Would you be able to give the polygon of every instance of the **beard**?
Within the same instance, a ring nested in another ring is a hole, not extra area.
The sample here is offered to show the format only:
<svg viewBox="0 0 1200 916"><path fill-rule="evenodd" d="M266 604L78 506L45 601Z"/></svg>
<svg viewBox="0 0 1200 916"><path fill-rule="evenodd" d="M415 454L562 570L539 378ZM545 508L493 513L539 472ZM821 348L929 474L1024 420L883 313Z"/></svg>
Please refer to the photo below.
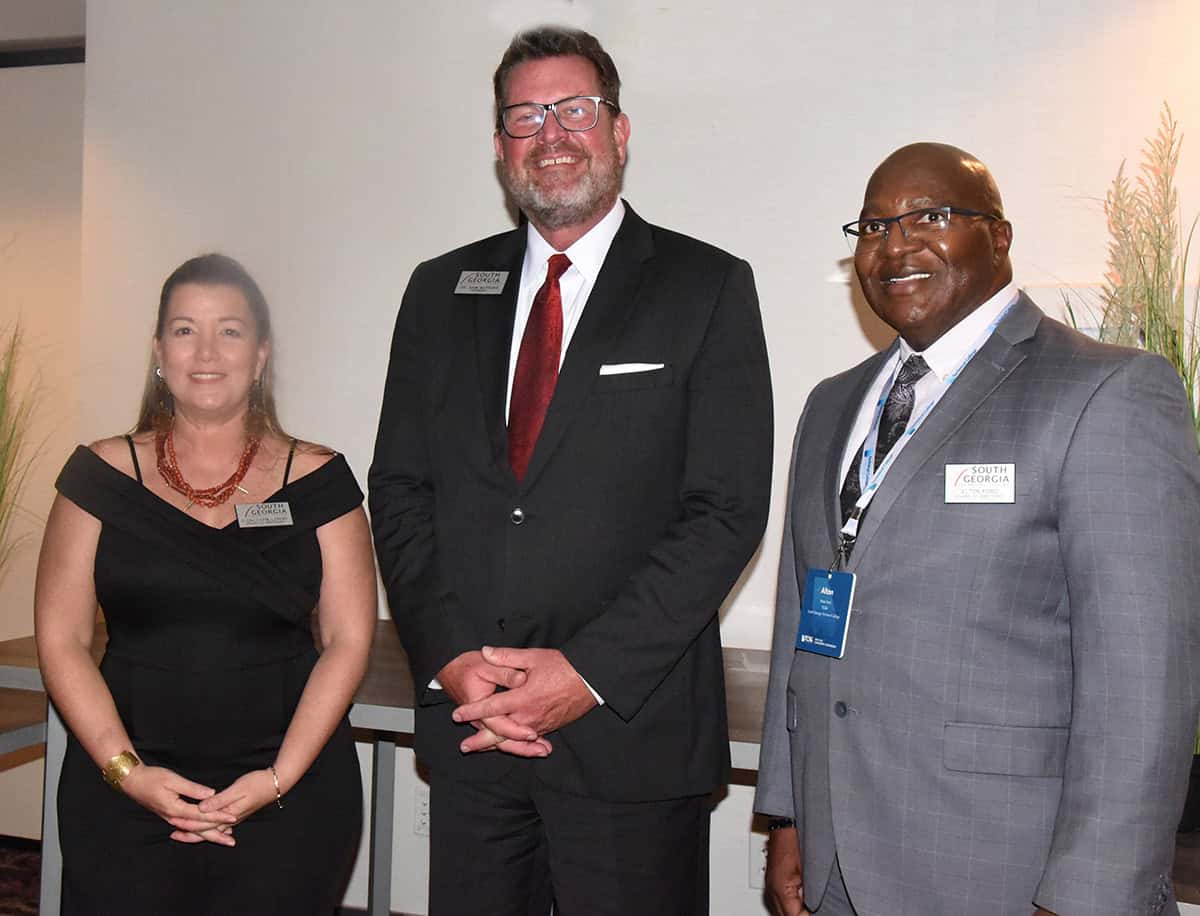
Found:
<svg viewBox="0 0 1200 916"><path fill-rule="evenodd" d="M501 166L502 182L513 201L535 225L551 230L555 230L585 222L612 206L619 193L624 169L614 143L601 153L593 154L586 149L561 144L552 150L543 147L529 152L522 162L502 161ZM536 160L557 154L569 154L584 160L589 168L572 183L539 183Z"/></svg>

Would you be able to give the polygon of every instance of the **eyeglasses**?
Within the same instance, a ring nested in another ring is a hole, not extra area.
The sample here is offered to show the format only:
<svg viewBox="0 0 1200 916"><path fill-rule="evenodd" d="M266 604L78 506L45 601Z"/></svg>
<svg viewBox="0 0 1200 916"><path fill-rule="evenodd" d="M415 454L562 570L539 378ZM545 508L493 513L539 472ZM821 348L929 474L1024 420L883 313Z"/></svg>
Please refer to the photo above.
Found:
<svg viewBox="0 0 1200 916"><path fill-rule="evenodd" d="M499 115L499 126L510 138L519 139L531 137L540 132L544 125L547 112L553 113L559 125L566 131L581 132L594 128L598 122L600 105L608 105L616 115L620 110L616 104L600 96L574 96L546 104L531 102L520 103L503 107Z"/></svg>
<svg viewBox="0 0 1200 916"><path fill-rule="evenodd" d="M941 236L949 228L952 215L1000 220L1000 216L980 211L950 206L942 206L915 210L891 217L866 218L852 221L842 226L843 234L860 247L878 244L887 239L890 225L897 225L905 239L929 239Z"/></svg>

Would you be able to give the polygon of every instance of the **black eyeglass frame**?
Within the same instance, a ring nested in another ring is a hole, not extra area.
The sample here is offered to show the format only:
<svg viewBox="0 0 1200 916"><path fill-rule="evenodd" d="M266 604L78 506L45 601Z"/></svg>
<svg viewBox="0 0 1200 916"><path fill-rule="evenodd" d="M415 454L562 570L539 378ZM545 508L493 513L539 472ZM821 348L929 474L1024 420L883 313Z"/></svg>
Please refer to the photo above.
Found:
<svg viewBox="0 0 1200 916"><path fill-rule="evenodd" d="M601 96L588 96L576 95L560 99L551 103L523 102L502 107L498 113L497 128L512 139L527 139L540 133L545 124L545 116L547 112L551 113L562 129L569 132L584 132L594 129L598 123L601 104L609 106L615 115L620 114L620 109L617 104ZM563 124L557 113L557 106L580 99L585 99L596 103L596 118L590 126L585 128L569 127ZM507 111L528 106L532 106L542 109L542 120L537 129L532 133L519 136L512 133L504 123L504 116Z"/></svg>
<svg viewBox="0 0 1200 916"><path fill-rule="evenodd" d="M870 241L878 237L880 241L884 241L888 238L889 224L894 224L900 227L901 234L907 239L908 237L900 221L916 214L932 212L941 212L946 214L948 220L951 215L957 215L987 218L993 220L1002 221L1003 217L996 214L948 205L932 207L924 207L891 217L875 217L868 219L860 218L847 223L841 227L844 235L848 238L860 239L865 236L855 227L865 222L875 222L883 224L883 229L881 234L877 236L873 235L867 237Z"/></svg>

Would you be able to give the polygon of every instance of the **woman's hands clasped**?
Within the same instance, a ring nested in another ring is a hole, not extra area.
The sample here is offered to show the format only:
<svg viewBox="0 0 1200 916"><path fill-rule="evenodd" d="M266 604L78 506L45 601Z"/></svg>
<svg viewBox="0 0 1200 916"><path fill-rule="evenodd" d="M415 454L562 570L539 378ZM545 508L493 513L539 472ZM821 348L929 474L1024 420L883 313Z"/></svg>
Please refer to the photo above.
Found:
<svg viewBox="0 0 1200 916"><path fill-rule="evenodd" d="M143 765L132 770L121 783L121 790L140 805L156 814L173 828L170 839L184 843L210 842L227 846L236 846L232 828L261 808L277 801L275 781L270 769L254 770L244 774L220 792L185 778L173 771L162 767Z"/></svg>
<svg viewBox="0 0 1200 916"><path fill-rule="evenodd" d="M236 845L231 831L238 818L236 814L225 810L221 805L201 807L219 795L214 789L188 780L170 769L142 764L131 770L121 782L120 789L138 804L157 815L174 829L170 838L184 842L212 842L228 846ZM191 803L185 799L199 799Z"/></svg>

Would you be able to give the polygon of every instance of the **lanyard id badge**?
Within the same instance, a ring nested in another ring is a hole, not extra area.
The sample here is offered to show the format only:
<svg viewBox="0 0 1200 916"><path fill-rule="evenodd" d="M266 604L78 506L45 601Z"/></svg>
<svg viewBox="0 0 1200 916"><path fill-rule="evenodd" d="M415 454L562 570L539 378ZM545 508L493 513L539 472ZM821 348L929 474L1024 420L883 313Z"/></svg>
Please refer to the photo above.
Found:
<svg viewBox="0 0 1200 916"><path fill-rule="evenodd" d="M806 576L796 643L796 649L839 659L845 654L846 637L853 601L856 577L853 573L829 569L810 568Z"/></svg>

